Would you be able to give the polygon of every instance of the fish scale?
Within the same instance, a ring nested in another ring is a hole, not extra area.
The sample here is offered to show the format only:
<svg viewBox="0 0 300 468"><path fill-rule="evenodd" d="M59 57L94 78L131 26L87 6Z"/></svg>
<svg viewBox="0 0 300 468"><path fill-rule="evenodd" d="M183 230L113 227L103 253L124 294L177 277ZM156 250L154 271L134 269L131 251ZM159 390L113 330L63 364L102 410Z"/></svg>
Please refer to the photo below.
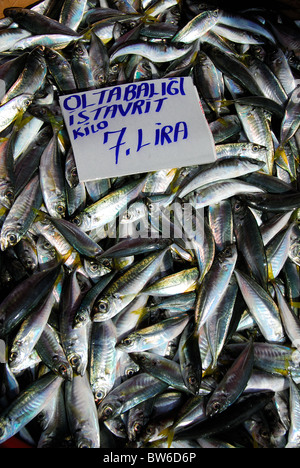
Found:
<svg viewBox="0 0 300 468"><path fill-rule="evenodd" d="M4 356L25 356L17 366L1 363L0 444L12 436L29 434L34 447L113 448L207 448L300 447L299 388L300 382L298 340L300 297L299 266L299 148L299 23L260 6L259 10L200 5L193 0L155 0L111 2L76 0L43 0L25 8L7 8L0 23L0 100L1 186L0 213L0 325ZM60 110L59 99L62 95L138 81L191 76L215 144L217 161L211 164L170 168L147 173L86 182L80 182L72 148ZM29 241L35 255L31 269L24 259L24 244ZM134 237L138 225L148 237ZM165 239L162 224L167 221L170 231ZM161 210L161 224L155 210ZM261 436L267 427L268 437Z"/></svg>

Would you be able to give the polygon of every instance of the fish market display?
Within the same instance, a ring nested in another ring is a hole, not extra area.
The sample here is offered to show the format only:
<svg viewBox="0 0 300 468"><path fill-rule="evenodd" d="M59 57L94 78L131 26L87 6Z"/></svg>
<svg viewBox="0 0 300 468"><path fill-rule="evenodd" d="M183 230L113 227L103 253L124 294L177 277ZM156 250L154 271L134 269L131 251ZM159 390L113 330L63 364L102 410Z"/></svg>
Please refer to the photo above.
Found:
<svg viewBox="0 0 300 468"><path fill-rule="evenodd" d="M14 436L36 448L300 448L300 164L300 46L299 22L270 9L258 8L227 10L216 3L207 5L191 0L80 0L43 0L23 8L6 8L0 26L0 443L5 445ZM78 179L75 159L59 104L59 96L126 83L184 76L192 77L215 143L217 159L211 164L177 167L147 173L83 182Z"/></svg>

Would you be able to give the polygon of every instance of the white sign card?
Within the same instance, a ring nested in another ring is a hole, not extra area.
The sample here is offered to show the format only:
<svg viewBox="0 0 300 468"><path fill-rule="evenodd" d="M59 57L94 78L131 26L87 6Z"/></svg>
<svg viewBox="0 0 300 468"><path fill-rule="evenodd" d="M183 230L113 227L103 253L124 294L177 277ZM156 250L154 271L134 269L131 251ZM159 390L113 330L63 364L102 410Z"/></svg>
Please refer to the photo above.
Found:
<svg viewBox="0 0 300 468"><path fill-rule="evenodd" d="M60 103L76 161L79 178L81 182L174 168L212 163L217 159L213 137L199 101L199 97L191 77L169 78L137 82L61 96Z"/></svg>

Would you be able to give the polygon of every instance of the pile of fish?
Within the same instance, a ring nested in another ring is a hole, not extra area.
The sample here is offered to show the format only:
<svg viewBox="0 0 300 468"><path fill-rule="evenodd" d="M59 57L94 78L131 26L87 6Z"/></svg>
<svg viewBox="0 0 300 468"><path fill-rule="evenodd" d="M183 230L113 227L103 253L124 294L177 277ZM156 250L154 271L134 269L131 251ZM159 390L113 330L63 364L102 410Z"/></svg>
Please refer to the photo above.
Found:
<svg viewBox="0 0 300 468"><path fill-rule="evenodd" d="M0 243L0 349L1 353L0 444L17 435L36 448L257 448L300 447L300 227L300 186L299 161L300 139L300 47L299 22L263 8L229 11L212 4L205 5L193 0L43 0L25 8L7 8L0 22L0 200L1 220ZM192 76L215 143L217 158L214 163L85 182L79 181L74 156L59 104L60 95L137 81Z"/></svg>

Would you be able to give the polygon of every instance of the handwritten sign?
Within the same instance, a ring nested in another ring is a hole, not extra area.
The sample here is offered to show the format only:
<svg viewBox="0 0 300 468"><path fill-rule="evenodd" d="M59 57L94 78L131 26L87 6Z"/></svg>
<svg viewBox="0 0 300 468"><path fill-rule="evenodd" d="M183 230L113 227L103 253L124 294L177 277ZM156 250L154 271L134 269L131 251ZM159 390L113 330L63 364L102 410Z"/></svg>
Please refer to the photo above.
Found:
<svg viewBox="0 0 300 468"><path fill-rule="evenodd" d="M60 103L73 149L80 182L92 180L194 165L210 163L216 160L216 155L214 141L204 114L199 102L199 96L190 77L173 78L144 81L87 91L60 97Z"/></svg>

